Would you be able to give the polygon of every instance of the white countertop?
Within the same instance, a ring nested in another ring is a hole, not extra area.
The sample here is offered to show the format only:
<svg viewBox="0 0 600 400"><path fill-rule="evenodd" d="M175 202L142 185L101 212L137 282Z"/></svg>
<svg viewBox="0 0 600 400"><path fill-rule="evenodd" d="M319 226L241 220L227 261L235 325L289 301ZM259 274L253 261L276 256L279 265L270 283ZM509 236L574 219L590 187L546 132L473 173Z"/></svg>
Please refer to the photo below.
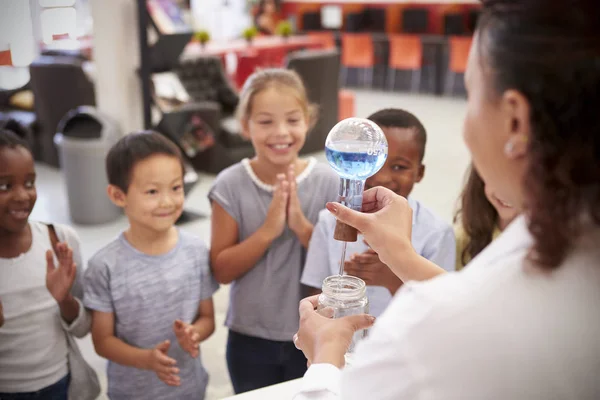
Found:
<svg viewBox="0 0 600 400"><path fill-rule="evenodd" d="M225 400L291 400L293 397L299 390L302 378L294 380L252 391L244 393L224 399Z"/></svg>

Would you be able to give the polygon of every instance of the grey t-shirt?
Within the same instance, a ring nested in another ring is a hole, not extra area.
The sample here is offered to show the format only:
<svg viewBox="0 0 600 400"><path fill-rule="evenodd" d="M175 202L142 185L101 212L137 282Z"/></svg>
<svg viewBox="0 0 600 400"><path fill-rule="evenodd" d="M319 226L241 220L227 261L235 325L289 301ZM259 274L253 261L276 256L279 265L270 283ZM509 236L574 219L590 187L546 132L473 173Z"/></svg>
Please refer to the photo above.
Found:
<svg viewBox="0 0 600 400"><path fill-rule="evenodd" d="M210 298L219 287L210 271L208 249L200 238L179 230L178 244L169 252L159 256L146 255L131 246L122 233L118 238L96 253L90 261L85 274L84 304L88 309L115 313L115 336L127 343L138 348L149 349L166 340L170 340L171 344L168 355L176 360L180 370L181 386L177 387L168 386L160 380L154 372L120 365L109 361L108 366L108 395L112 400L155 399L203 399L208 381L208 375L202 364L200 357L194 359L180 347L173 331L173 323L177 318L191 324L196 317L200 301Z"/></svg>
<svg viewBox="0 0 600 400"><path fill-rule="evenodd" d="M300 279L306 252L299 240L287 226L282 235L276 239L256 265L241 277L232 283L230 294L230 302L225 325L236 332L273 341L290 341L297 330L299 321L298 304L301 298L301 288ZM239 235L238 242L242 242L259 229L264 222L272 199L272 187L261 182L254 174L247 159L220 172L209 193L209 199L219 204L237 222ZM323 209L327 201L336 201L338 192L339 178L327 165L317 163L315 159L310 159L308 167L297 178L299 199L305 216L314 225L317 221L319 212Z"/></svg>

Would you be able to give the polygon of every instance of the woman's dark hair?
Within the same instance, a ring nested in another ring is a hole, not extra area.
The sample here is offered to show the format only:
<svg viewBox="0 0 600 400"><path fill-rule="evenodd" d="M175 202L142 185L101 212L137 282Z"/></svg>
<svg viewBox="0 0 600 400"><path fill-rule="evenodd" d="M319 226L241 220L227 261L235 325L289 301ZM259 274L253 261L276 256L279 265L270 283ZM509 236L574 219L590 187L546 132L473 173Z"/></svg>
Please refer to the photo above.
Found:
<svg viewBox="0 0 600 400"><path fill-rule="evenodd" d="M106 170L109 184L113 185L121 189L125 193L127 193L131 180L131 175L136 164L154 155L165 155L174 157L180 160L182 165L182 175L184 172L184 167L181 153L178 147L170 140L160 133L152 131L143 131L129 134L120 139L110 150L106 158Z"/></svg>
<svg viewBox="0 0 600 400"><path fill-rule="evenodd" d="M535 241L528 257L540 267L551 269L559 267L585 229L589 229L590 220L594 227L600 226L600 2L596 0L482 0L482 13L478 23L479 48L482 64L488 69L495 92L500 94L513 88L527 97L530 107L531 136L528 145L528 166L524 177L525 200L529 229Z"/></svg>
<svg viewBox="0 0 600 400"><path fill-rule="evenodd" d="M467 243L460 257L462 264L466 265L469 259L473 259L477 255L489 244L492 242L493 234L498 222L498 215L497 211L489 201L485 194L485 184L473 166L471 165L467 171L468 175L460 197L460 205L454 217L454 223L460 223L467 237Z"/></svg>
<svg viewBox="0 0 600 400"><path fill-rule="evenodd" d="M28 143L22 138L12 131L7 129L0 129L0 149L6 147L11 148L22 147L26 149L31 153Z"/></svg>

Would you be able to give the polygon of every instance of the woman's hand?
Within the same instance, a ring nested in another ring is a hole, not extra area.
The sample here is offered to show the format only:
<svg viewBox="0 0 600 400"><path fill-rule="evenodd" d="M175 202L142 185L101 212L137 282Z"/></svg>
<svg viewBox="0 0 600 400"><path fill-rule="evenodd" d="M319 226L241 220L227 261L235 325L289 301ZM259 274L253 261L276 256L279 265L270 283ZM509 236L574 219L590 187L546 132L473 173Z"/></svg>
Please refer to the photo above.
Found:
<svg viewBox="0 0 600 400"><path fill-rule="evenodd" d="M364 192L362 212L352 210L338 203L327 203L327 209L340 221L356 228L364 237L369 246L378 254L381 261L388 266L396 265L400 256L407 251L414 253L411 242L412 226L412 210L406 199L383 187L375 187Z"/></svg>
<svg viewBox="0 0 600 400"><path fill-rule="evenodd" d="M297 348L302 350L307 359L309 364L328 363L340 368L344 366L344 356L351 343L354 333L359 330L368 328L374 323L375 318L367 314L355 315L334 319L328 318L316 311L319 295L306 298L300 302L299 310L300 314L300 325L298 333L294 337L294 342Z"/></svg>

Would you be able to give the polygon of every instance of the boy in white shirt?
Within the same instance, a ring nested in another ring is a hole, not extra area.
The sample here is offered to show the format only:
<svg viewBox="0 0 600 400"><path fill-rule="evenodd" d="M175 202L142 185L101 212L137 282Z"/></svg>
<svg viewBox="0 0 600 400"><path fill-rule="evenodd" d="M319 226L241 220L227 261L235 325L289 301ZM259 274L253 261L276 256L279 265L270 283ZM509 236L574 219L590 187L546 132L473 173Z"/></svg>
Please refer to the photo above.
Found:
<svg viewBox="0 0 600 400"><path fill-rule="evenodd" d="M409 196L415 184L423 179L425 168L422 162L424 156L426 140L426 130L416 116L404 110L398 109L384 109L367 117L381 127L388 141L388 156L384 165L377 173L366 181L365 189L377 186L383 186L408 199L413 211L412 244L418 253L446 270L451 271L455 270L455 239L451 226L420 203ZM402 283L389 269L359 236L358 242L348 242L344 269L346 273L363 279L367 285L367 294L370 305L370 314L377 317L383 312ZM313 231L301 280L303 284L311 288L311 294L319 293L323 280L329 276L338 274L342 243L333 238L336 221L334 216L327 210L322 210Z"/></svg>

